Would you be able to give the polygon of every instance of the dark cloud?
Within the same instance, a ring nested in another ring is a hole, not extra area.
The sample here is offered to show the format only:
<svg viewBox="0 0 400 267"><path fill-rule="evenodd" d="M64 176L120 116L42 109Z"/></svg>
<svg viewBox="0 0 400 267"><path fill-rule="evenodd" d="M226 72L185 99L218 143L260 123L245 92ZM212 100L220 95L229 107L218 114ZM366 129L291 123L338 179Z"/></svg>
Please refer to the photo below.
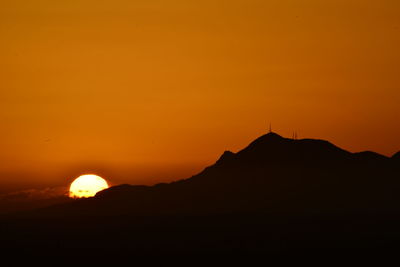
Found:
<svg viewBox="0 0 400 267"><path fill-rule="evenodd" d="M66 202L71 200L68 196L68 187L48 187L41 189L30 189L0 194L0 213L6 213L26 210L30 210L44 207Z"/></svg>
<svg viewBox="0 0 400 267"><path fill-rule="evenodd" d="M46 187L48 188L38 189L30 189L13 192L2 194L0 196L0 201L16 201L37 200L43 200L55 198L59 197L68 196L68 188L64 187Z"/></svg>

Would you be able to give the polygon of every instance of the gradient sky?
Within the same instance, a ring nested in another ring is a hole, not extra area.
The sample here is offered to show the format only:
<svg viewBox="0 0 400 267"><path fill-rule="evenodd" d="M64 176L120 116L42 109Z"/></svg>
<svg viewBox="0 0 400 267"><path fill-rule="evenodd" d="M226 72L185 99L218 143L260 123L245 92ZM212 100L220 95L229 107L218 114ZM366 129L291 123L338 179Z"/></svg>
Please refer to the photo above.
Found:
<svg viewBox="0 0 400 267"><path fill-rule="evenodd" d="M67 184L80 173L95 172L104 176L113 183L152 183L189 177L217 160L224 150L237 151L268 130L270 121L274 131L288 137L297 129L300 138L306 137L326 139L350 151L373 150L389 156L400 149L400 0L203 0L107 0L14 0L1 2L0 13L0 189Z"/></svg>

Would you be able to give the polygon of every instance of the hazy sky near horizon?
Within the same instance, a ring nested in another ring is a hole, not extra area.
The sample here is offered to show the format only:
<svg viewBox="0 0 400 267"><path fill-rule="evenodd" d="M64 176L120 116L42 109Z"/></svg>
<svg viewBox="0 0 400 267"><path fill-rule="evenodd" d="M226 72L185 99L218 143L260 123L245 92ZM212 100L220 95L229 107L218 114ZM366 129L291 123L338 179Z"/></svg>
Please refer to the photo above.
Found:
<svg viewBox="0 0 400 267"><path fill-rule="evenodd" d="M326 139L345 149L352 151L373 150L389 156L400 149L400 0L204 0L200 1L180 0L57 0L15 0L3 2L0 11L0 186L64 185L80 173L97 172L113 182L150 183L186 178L214 162L224 150L238 151L267 130L270 122L277 133L290 137L294 129L303 137Z"/></svg>

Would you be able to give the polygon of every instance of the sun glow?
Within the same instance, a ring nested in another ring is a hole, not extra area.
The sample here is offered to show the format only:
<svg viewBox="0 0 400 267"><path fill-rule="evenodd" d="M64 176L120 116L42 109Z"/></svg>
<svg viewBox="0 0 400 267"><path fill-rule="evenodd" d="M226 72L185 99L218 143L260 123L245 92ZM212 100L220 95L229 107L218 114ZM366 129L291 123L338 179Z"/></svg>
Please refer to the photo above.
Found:
<svg viewBox="0 0 400 267"><path fill-rule="evenodd" d="M95 196L96 193L109 187L105 179L104 179L99 176L91 174L86 174L88 175L82 175L75 179L71 184L69 192L69 196L72 198L84 198L91 197Z"/></svg>

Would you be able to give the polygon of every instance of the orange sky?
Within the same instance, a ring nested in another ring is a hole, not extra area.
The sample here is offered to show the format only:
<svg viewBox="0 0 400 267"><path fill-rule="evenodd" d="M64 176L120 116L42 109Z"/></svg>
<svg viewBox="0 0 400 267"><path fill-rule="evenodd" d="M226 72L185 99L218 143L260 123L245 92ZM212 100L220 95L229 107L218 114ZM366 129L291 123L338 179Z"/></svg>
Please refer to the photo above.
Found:
<svg viewBox="0 0 400 267"><path fill-rule="evenodd" d="M388 155L400 150L400 0L208 0L137 0L15 0L2 3L0 15L0 186L64 185L83 172L93 171L103 175L114 183L151 183L188 177L215 161L225 149L237 151L266 131L270 121L275 131L289 137L297 129L299 136L327 139L350 151L372 150Z"/></svg>

